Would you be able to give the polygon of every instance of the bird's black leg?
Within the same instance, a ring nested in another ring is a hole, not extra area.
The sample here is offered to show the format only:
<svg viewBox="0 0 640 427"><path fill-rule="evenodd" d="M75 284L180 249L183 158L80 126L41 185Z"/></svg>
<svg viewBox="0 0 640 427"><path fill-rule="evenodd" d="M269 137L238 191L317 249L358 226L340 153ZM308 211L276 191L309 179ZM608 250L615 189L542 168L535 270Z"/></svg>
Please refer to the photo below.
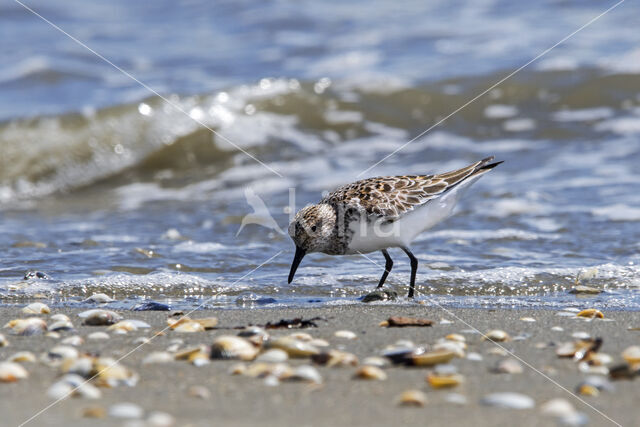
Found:
<svg viewBox="0 0 640 427"><path fill-rule="evenodd" d="M418 261L409 249L405 247L402 247L403 251L407 254L410 260L411 264L411 268L410 287L408 295L408 298L413 298L414 296L415 281L418 265Z"/></svg>
<svg viewBox="0 0 640 427"><path fill-rule="evenodd" d="M384 256L386 261L385 266L385 271L384 271L377 287L377 288L381 288L385 282L387 277L391 270L393 265L393 261L389 255L386 249L384 249L380 251L382 252Z"/></svg>

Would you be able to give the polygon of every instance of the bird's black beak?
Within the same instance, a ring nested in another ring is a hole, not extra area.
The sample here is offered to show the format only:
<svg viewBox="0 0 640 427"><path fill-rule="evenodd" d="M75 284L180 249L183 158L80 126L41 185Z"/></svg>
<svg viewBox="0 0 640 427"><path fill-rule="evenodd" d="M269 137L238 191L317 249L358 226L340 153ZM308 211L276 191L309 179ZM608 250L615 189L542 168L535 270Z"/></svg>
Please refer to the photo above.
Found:
<svg viewBox="0 0 640 427"><path fill-rule="evenodd" d="M288 283L291 283L294 277L296 271L301 261L306 254L306 251L298 246L296 246L296 250L294 258L292 263L290 272L288 278Z"/></svg>

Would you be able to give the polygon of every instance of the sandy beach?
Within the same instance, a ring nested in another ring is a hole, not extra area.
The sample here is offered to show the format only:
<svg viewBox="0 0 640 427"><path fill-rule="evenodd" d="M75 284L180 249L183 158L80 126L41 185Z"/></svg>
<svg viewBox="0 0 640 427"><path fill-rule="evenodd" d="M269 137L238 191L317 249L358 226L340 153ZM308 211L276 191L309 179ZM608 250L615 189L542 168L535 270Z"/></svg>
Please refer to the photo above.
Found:
<svg viewBox="0 0 640 427"><path fill-rule="evenodd" d="M29 425L158 425L168 421L177 426L235 425L297 425L302 426L357 425L510 425L531 426L554 422L554 417L542 414L543 403L555 398L566 399L589 425L633 425L637 420L637 380L612 381L614 389L601 391L598 396L580 396L588 405L560 387L573 391L587 376L572 359L556 357L557 344L576 340L571 335L580 332L604 339L600 352L613 356L611 366L621 363L621 352L638 341L639 332L627 329L639 326L637 314L630 312L605 312L605 319L584 320L552 311L441 309L424 306L385 305L354 305L312 309L269 309L198 311L191 314L193 319L214 316L220 320L216 329L193 333L184 333L168 330L125 357L120 363L140 375L136 385L101 389L100 398L73 397L57 403L30 421ZM239 327L263 324L296 317L315 318L316 327L301 329L275 329L267 331L274 337L300 332L328 341L330 348L354 353L361 362L368 356L377 356L387 346L399 340L410 340L417 344L432 344L451 333L464 335L467 346L464 358L455 358L450 362L464 378L464 383L451 388L434 389L424 379L434 368L424 367L391 366L384 368L387 380L353 380L356 367L327 367L312 363L308 358L287 360L291 366L313 365L322 377L322 384L284 381L272 387L264 379L230 374L229 369L239 361L213 360L201 367L182 360L158 364L142 364L143 359L153 351L180 350L201 344L209 345L220 335L236 335ZM10 345L0 348L0 360L6 360L18 351L31 351L39 360L35 363L21 363L30 374L28 378L12 383L0 384L0 411L3 415L3 426L19 425L55 401L47 395L49 387L60 377L60 368L50 367L40 361L41 356L67 336L78 335L86 340L77 349L91 354L119 358L139 345L138 337L149 337L166 327L170 312L120 312L125 319L139 319L151 324L151 329L139 329L122 336L109 331L109 339L87 340L88 333L107 330L107 326L83 326L76 309L62 308L40 316L45 320L55 313L66 313L78 331L61 332L58 339L45 336L16 336L8 329L1 330ZM499 345L522 359L523 373L492 373L498 362L510 356L494 343L484 340L474 329L484 333L493 329L502 329L513 338ZM495 392L517 392L531 397L536 405L528 409L505 409L481 404L482 397ZM408 316L432 319L435 323L429 327L385 328L378 324L391 316ZM134 403L145 411L141 419L127 420L108 415L112 405L125 402ZM427 403L422 407L400 407L397 402L399 395L410 388L425 392ZM0 324L25 316L18 308L3 308L0 312ZM348 330L357 334L355 339L340 338L333 334L339 330ZM91 407L99 418L87 418L86 409ZM159 411L171 416L151 415ZM520 319L531 317L535 322Z"/></svg>

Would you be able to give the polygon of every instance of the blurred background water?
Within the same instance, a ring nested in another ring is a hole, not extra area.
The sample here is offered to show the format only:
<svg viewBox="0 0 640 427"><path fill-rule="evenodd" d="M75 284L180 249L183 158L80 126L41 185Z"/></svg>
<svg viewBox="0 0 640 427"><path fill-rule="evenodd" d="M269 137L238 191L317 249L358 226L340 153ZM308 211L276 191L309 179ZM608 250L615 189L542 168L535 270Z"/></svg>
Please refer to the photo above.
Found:
<svg viewBox="0 0 640 427"><path fill-rule="evenodd" d="M296 208L317 201L323 192L357 179L358 174L608 8L616 2L590 1L437 1L423 2L205 1L159 2L29 1L27 5L164 96L167 103L11 0L0 3L0 297L5 305L44 296L59 304L75 304L93 292L104 292L132 304L148 298L191 308L215 295L205 306L232 307L287 304L310 305L350 302L375 286L383 269L360 257L308 256L290 287L285 282L294 248L289 238L259 225L249 225L237 234L242 218L253 211L244 197L247 188L263 199L281 228L286 230L290 189L294 188ZM424 299L455 306L515 306L549 308L571 305L640 309L640 166L640 32L636 31L640 5L627 1L372 170L366 176L445 172L492 154L507 162L478 182L462 202L457 215L421 237L413 246L422 266L417 280ZM597 267L598 274L588 283L606 291L585 301L569 293L579 272ZM387 284L405 294L409 265L401 251L391 251L397 262ZM45 272L50 279L21 279L29 269ZM225 138L260 159L281 177L236 149ZM278 253L272 261L245 277L246 273ZM383 256L371 255L382 266Z"/></svg>

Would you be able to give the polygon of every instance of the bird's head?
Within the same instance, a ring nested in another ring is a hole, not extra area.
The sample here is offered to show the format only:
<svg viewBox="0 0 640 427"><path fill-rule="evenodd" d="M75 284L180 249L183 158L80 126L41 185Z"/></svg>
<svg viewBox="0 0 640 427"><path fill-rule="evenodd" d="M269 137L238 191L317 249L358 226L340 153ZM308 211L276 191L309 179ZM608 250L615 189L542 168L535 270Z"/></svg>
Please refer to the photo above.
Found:
<svg viewBox="0 0 640 427"><path fill-rule="evenodd" d="M292 281L296 270L301 260L307 253L316 252L325 252L332 246L332 237L335 232L335 227L337 215L335 209L331 206L327 204L309 205L299 211L289 226L288 231L296 246L296 252L289 276L289 283Z"/></svg>

